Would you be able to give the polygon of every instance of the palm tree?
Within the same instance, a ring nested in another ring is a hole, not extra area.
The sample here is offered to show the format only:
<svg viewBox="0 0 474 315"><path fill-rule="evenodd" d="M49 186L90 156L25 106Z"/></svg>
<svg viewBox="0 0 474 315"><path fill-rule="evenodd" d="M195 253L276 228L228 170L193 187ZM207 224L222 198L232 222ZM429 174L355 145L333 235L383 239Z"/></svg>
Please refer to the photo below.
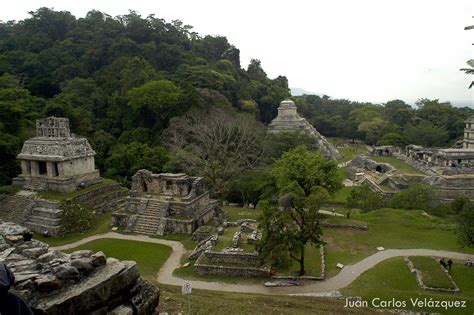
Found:
<svg viewBox="0 0 474 315"><path fill-rule="evenodd" d="M467 63L470 68L461 68L460 71L462 71L469 75L470 75L474 74L474 59L470 59ZM470 25L472 26L467 26L466 25L465 30L469 30L474 29L474 25ZM468 88L470 89L471 88L474 86L474 81L472 81Z"/></svg>

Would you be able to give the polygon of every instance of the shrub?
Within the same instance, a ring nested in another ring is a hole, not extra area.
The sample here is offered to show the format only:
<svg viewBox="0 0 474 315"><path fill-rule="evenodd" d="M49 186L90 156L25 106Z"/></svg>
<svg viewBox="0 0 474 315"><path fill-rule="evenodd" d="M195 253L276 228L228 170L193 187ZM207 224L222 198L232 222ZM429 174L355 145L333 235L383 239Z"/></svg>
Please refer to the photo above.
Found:
<svg viewBox="0 0 474 315"><path fill-rule="evenodd" d="M93 212L91 208L81 203L76 202L68 200L63 202L61 206L63 210L61 220L62 225L64 234L83 232L91 227L93 219Z"/></svg>

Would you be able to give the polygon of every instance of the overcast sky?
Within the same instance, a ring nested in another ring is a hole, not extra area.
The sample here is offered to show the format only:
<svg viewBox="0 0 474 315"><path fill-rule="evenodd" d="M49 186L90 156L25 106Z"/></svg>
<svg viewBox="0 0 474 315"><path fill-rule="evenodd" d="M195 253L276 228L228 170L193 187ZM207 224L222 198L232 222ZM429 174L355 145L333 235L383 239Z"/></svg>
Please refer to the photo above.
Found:
<svg viewBox="0 0 474 315"><path fill-rule="evenodd" d="M82 17L91 9L100 10L113 16L127 13L130 8L146 16L151 14L169 21L178 19L191 26L202 35L223 35L241 51L241 65L246 68L251 58L260 59L265 70L271 78L281 75L287 76L290 86L317 93L323 93L335 98L345 98L361 101L384 102L397 98L412 103L422 97L450 101L456 105L469 105L474 107L473 94L474 89L467 90L471 78L459 71L473 55L474 30L464 31L465 26L474 24L474 1L468 0L403 0L385 1L377 0L337 1L293 0L289 1L239 0L232 1L212 0L187 1L179 0L154 0L115 1L87 0L76 1L46 0L22 0L3 3L0 13L0 20L21 20L28 16L28 12L43 6L61 10L68 10L77 17Z"/></svg>

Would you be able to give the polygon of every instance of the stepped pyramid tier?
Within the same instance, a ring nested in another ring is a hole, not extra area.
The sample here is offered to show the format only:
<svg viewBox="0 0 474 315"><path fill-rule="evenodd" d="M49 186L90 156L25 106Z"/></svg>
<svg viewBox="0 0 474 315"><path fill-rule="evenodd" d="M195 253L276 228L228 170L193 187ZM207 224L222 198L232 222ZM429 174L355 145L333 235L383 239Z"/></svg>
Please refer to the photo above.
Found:
<svg viewBox="0 0 474 315"><path fill-rule="evenodd" d="M75 191L79 186L84 187L100 181L99 171L95 169L94 157L96 153L91 147L87 139L76 137L70 133L68 118L48 117L36 121L36 137L30 139L25 142L21 151L17 158L20 160L22 173L12 181L14 185L22 186L25 189L36 191L47 190L67 193Z"/></svg>
<svg viewBox="0 0 474 315"><path fill-rule="evenodd" d="M295 104L292 100L286 99L280 103L277 116L268 126L268 133L295 132L302 132L314 138L327 157L332 159L336 159L342 156L334 145L333 145L322 135L304 118L297 113L297 108Z"/></svg>
<svg viewBox="0 0 474 315"><path fill-rule="evenodd" d="M132 186L124 209L113 213L113 219L114 225L125 226L127 231L148 235L161 235L177 233L191 234L199 227L209 222L214 218L222 219L222 211L216 200L210 199L209 194L205 189L202 177L194 177L183 174L175 174L167 173L155 174L146 170L139 170L132 178Z"/></svg>

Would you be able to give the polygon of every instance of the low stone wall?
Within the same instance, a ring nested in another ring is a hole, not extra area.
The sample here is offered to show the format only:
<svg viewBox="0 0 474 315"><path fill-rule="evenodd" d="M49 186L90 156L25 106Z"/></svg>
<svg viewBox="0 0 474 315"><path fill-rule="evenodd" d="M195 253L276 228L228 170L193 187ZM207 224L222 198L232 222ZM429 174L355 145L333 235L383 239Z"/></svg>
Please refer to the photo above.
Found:
<svg viewBox="0 0 474 315"><path fill-rule="evenodd" d="M115 190L118 190L122 188L118 183L114 183L116 184L112 184L105 186L100 187L87 192L74 197L73 200L76 201L83 202L94 198L101 194Z"/></svg>
<svg viewBox="0 0 474 315"><path fill-rule="evenodd" d="M211 264L235 264L249 266L258 266L261 264L258 256L256 253L236 252L214 252L204 252L203 257Z"/></svg>
<svg viewBox="0 0 474 315"><path fill-rule="evenodd" d="M257 221L253 219L240 219L242 220L234 221L228 221L224 222L224 227L236 227L242 225L244 223L257 223Z"/></svg>
<svg viewBox="0 0 474 315"><path fill-rule="evenodd" d="M439 288L429 287L424 284L421 272L415 268L413 262L407 257L406 256L405 261L406 263L412 273L415 273L417 284L423 289L428 291L449 292L460 292L459 288L450 275L447 270L440 266L452 283L454 288Z"/></svg>
<svg viewBox="0 0 474 315"><path fill-rule="evenodd" d="M265 277L270 275L270 270L262 266L256 253L232 252L220 252L204 251L196 261L194 265L196 273L200 275L216 275L242 277Z"/></svg>
<svg viewBox="0 0 474 315"><path fill-rule="evenodd" d="M321 226L328 228L345 229L350 229L366 231L368 230L368 223L366 222L365 226L361 226L349 224L336 224L323 221L322 223L321 221Z"/></svg>
<svg viewBox="0 0 474 315"><path fill-rule="evenodd" d="M223 276L246 277L264 277L269 276L269 272L266 268L244 267L236 267L226 266L212 265L200 264L197 260L195 264L195 272L200 275L216 275Z"/></svg>

